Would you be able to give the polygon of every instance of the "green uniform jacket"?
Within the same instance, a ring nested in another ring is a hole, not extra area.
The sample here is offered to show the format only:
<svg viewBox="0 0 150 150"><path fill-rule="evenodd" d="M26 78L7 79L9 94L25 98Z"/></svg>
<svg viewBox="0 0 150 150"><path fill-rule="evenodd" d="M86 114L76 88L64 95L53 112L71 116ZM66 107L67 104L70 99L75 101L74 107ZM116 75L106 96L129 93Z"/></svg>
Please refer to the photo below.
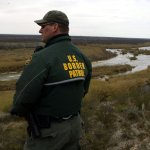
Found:
<svg viewBox="0 0 150 150"><path fill-rule="evenodd" d="M63 36L58 36L50 40L47 44L44 49L33 54L32 59L28 65L26 65L22 74L16 84L16 92L14 96L12 111L15 114L24 116L31 112L42 115L49 115L55 117L61 117L73 114L75 114L80 111L83 96L88 92L89 85L91 77L92 69L90 61L82 54L78 48L73 45L69 36L67 35L61 35Z"/></svg>

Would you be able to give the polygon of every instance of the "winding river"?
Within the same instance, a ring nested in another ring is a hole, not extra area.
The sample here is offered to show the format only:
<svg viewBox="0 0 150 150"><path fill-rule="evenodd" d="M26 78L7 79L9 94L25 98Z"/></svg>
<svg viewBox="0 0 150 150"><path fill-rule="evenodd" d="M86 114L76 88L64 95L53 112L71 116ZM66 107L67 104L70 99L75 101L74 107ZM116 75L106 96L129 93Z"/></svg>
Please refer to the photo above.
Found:
<svg viewBox="0 0 150 150"><path fill-rule="evenodd" d="M130 57L133 57L133 54L129 53L123 55L122 53L121 55L121 49L107 49L105 50L110 51L114 53L117 53L117 56L113 58L106 60L94 62L92 64L93 67L102 66L110 66L120 64L128 64L134 67L133 68L132 70L125 73L122 74L127 74L132 73L138 71L140 71L146 69L149 65L150 67L150 55L141 55L143 54L138 55L136 60L130 60ZM4 73L0 74L0 81L6 81L15 80L19 78L20 74L21 73L11 72L9 73ZM148 47L141 47L138 49L143 50L150 50L150 46Z"/></svg>
<svg viewBox="0 0 150 150"><path fill-rule="evenodd" d="M130 57L133 57L133 54L129 53L125 54L121 54L121 49L107 49L105 50L110 51L114 53L117 53L117 56L113 58L106 60L101 61L93 62L93 67L102 66L110 66L119 64L124 65L124 64L128 64L134 67L133 68L132 70L125 73L125 74L130 73L137 72L135 71L140 71L146 69L147 69L147 68L150 64L150 55L144 55L142 54L138 55L136 60L130 60ZM146 47L149 48L149 49L146 49L146 50L149 50L150 50L150 49L150 47ZM143 49L144 51L145 49L145 46ZM140 48L141 49L142 51L142 48Z"/></svg>

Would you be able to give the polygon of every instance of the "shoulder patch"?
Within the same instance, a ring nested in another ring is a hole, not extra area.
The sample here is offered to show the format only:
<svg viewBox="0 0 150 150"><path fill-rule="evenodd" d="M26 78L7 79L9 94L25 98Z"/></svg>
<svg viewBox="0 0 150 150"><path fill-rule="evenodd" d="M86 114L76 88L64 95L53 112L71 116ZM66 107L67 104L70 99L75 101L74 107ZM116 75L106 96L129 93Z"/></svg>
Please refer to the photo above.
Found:
<svg viewBox="0 0 150 150"><path fill-rule="evenodd" d="M29 59L28 58L25 62L25 65L27 65L31 62L32 58L32 56L30 56Z"/></svg>

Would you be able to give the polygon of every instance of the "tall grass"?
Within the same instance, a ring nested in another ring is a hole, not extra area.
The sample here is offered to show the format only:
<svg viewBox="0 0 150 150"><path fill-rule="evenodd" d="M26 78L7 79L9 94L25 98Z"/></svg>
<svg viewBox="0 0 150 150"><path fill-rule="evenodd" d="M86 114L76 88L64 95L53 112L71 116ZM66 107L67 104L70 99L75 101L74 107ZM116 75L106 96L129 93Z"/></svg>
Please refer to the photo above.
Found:
<svg viewBox="0 0 150 150"><path fill-rule="evenodd" d="M118 43L117 45L117 43L103 44L98 44L102 46L100 47L107 48L112 48L117 49L115 48L122 49L129 49L143 47L150 46L150 42L146 42L142 43L143 42L139 43L141 42L133 44L122 44Z"/></svg>
<svg viewBox="0 0 150 150"><path fill-rule="evenodd" d="M84 131L83 138L81 141L83 150L92 150L90 149L99 150L117 150L121 149L125 150L137 148L142 150L144 145L145 150L149 150L148 147L150 140L149 138L150 134L150 100L149 102L150 96L150 69L145 71L139 72L131 75L114 78L111 79L107 82L100 81L96 80L92 80L90 88L89 93L85 98L83 104L82 116L85 123L84 127Z"/></svg>
<svg viewBox="0 0 150 150"><path fill-rule="evenodd" d="M21 118L13 117L7 114L2 114L1 112L0 117L0 150L21 150L23 149L23 145L25 141L26 131L25 132L26 128L26 124L23 120L19 119Z"/></svg>
<svg viewBox="0 0 150 150"><path fill-rule="evenodd" d="M13 81L0 81L0 91L6 91L11 90L15 90L16 80L11 80Z"/></svg>
<svg viewBox="0 0 150 150"><path fill-rule="evenodd" d="M126 72L129 71L131 71L133 67L129 65L125 64L127 65L120 65L108 66L104 66L94 67L92 70L92 76L97 78L98 77L104 77L106 75L113 75Z"/></svg>
<svg viewBox="0 0 150 150"><path fill-rule="evenodd" d="M103 45L97 44L89 44L85 45L78 45L78 46L85 55L90 58L91 61L95 61L100 60L108 59L112 57L116 56L116 54L109 52L106 51L104 47L101 46Z"/></svg>
<svg viewBox="0 0 150 150"><path fill-rule="evenodd" d="M11 116L10 116L8 112L10 111L10 107L12 104L12 100L14 92L15 91L1 91L0 94L0 150L21 150L23 149L23 145L25 140L26 132L26 123L21 119L17 117Z"/></svg>
<svg viewBox="0 0 150 150"><path fill-rule="evenodd" d="M15 91L1 91L0 94L0 112L8 112L10 108L11 103L12 105L12 100L14 92Z"/></svg>
<svg viewBox="0 0 150 150"><path fill-rule="evenodd" d="M33 50L29 49L18 49L14 50L0 50L0 73L3 72L17 71L21 71L22 70L24 65L25 65L26 60L28 60L31 56L31 55L33 52Z"/></svg>

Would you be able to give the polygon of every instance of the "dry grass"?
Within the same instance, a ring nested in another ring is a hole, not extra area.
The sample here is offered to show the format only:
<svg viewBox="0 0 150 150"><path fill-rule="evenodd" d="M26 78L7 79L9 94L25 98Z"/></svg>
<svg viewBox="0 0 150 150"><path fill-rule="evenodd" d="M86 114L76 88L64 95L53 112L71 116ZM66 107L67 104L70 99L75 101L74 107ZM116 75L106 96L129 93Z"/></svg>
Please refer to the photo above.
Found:
<svg viewBox="0 0 150 150"><path fill-rule="evenodd" d="M21 119L17 117L10 116L8 113L12 104L13 94L14 96L14 91L1 91L0 94L0 150L21 150L23 149L23 145L25 140L26 132L26 123Z"/></svg>
<svg viewBox="0 0 150 150"><path fill-rule="evenodd" d="M108 59L112 57L116 56L116 55L110 52L105 51L105 49L102 45L98 44L88 44L86 45L78 45L78 46L86 56L90 58L91 61L95 61L100 60Z"/></svg>
<svg viewBox="0 0 150 150"><path fill-rule="evenodd" d="M0 81L0 91L6 91L11 90L15 90L16 80L11 80L13 81Z"/></svg>
<svg viewBox="0 0 150 150"><path fill-rule="evenodd" d="M26 123L22 120L20 118L9 116L11 115L0 113L0 135L1 133L0 140L0 150L21 150L23 149L23 145L25 140L26 133L25 129L26 131Z"/></svg>
<svg viewBox="0 0 150 150"><path fill-rule="evenodd" d="M129 71L133 70L132 69L132 66L128 65L116 65L112 66L106 66L94 67L92 70L92 76L97 78L98 77L104 77L106 75L113 75L126 72Z"/></svg>
<svg viewBox="0 0 150 150"><path fill-rule="evenodd" d="M17 49L15 50L0 50L0 72L7 72L14 71L18 71L22 70L22 69L25 64L26 60L28 60L33 52L31 49Z"/></svg>
<svg viewBox="0 0 150 150"><path fill-rule="evenodd" d="M150 42L148 42L144 43L132 44L112 44L114 43L110 44L101 44L101 47L106 48L112 48L117 49L115 48L122 49L127 49L136 48L150 46Z"/></svg>
<svg viewBox="0 0 150 150"><path fill-rule="evenodd" d="M12 103L14 91L1 91L0 94L0 112L8 112Z"/></svg>
<svg viewBox="0 0 150 150"><path fill-rule="evenodd" d="M85 131L83 135L82 146L83 150L89 150L93 149L98 150L117 150L121 149L124 150L133 149L136 147L140 150L144 148L145 150L149 150L148 144L150 141L149 137L150 135L150 110L149 112L150 104L149 100L150 98L150 69L143 71L131 75L125 76L115 77L109 80L109 82L100 81L96 80L92 80L89 92L87 96L85 97L83 105L82 115L84 119L85 123L84 130Z"/></svg>

